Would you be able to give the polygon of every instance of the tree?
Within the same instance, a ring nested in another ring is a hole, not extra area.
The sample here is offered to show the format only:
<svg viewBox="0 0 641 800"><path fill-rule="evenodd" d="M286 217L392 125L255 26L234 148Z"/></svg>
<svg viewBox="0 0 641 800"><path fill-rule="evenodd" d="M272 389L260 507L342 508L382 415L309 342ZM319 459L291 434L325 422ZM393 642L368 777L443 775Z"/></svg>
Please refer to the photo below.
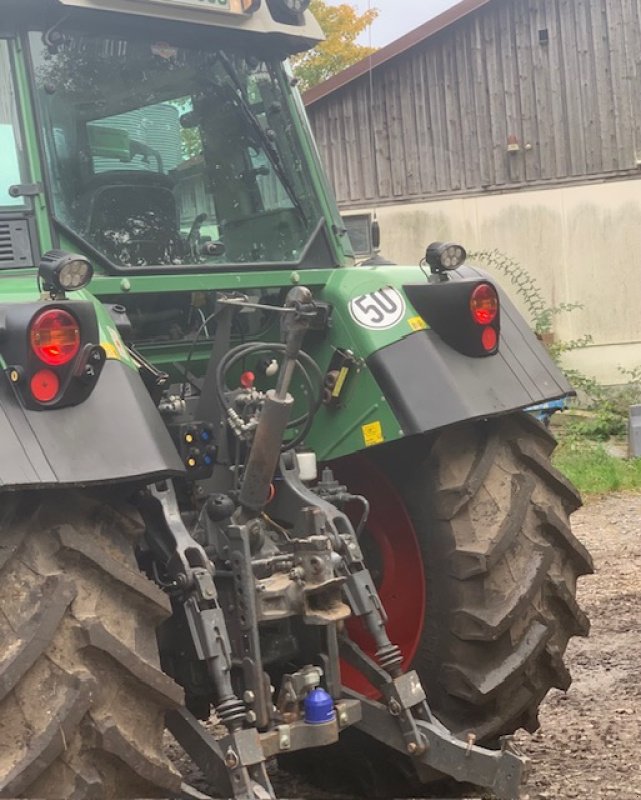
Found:
<svg viewBox="0 0 641 800"><path fill-rule="evenodd" d="M372 9L361 14L351 5L345 3L334 6L330 5L324 0L313 0L310 7L327 39L313 50L293 58L294 71L300 82L300 89L304 91L329 78L372 53L375 49L357 43L357 39L378 16L378 9Z"/></svg>

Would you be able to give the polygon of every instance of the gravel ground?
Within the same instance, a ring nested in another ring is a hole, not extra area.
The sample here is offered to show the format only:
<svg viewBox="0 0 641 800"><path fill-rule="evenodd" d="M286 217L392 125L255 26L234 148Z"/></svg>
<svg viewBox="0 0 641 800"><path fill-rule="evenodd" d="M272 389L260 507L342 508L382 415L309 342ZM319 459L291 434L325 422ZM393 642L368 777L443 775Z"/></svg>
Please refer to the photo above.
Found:
<svg viewBox="0 0 641 800"><path fill-rule="evenodd" d="M523 794L533 800L557 798L612 798L630 800L641 797L641 494L614 494L588 504L573 517L573 527L576 534L590 550L595 560L596 575L581 579L578 599L592 621L589 638L572 640L567 651L567 661L573 676L573 683L566 695L555 690L548 695L540 713L541 728L534 736L518 735L519 745L531 759L530 775Z"/></svg>
<svg viewBox="0 0 641 800"><path fill-rule="evenodd" d="M641 494L615 494L588 502L573 518L574 532L592 552L596 566L596 575L581 579L578 599L592 621L590 638L571 640L566 660L575 680L567 694L554 690L547 697L540 711L541 729L532 736L520 731L516 738L519 747L531 760L529 775L522 793L523 800L564 800L568 798L615 798L619 800L635 800L641 797ZM275 781L279 797L327 800L333 797L280 773ZM180 767L203 792L209 788L184 759L180 759ZM463 794L447 791L448 796L470 796L469 792Z"/></svg>

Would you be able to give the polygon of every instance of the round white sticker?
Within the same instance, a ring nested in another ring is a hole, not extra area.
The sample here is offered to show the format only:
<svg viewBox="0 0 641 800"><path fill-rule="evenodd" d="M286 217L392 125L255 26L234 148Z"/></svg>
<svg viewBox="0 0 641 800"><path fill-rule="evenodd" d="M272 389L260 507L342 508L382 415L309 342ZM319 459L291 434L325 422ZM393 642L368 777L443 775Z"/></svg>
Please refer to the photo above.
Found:
<svg viewBox="0 0 641 800"><path fill-rule="evenodd" d="M350 314L357 324L368 329L381 330L390 328L397 324L404 318L406 311L406 305L403 296L395 289L391 287L386 287L376 291L354 298L349 305Z"/></svg>

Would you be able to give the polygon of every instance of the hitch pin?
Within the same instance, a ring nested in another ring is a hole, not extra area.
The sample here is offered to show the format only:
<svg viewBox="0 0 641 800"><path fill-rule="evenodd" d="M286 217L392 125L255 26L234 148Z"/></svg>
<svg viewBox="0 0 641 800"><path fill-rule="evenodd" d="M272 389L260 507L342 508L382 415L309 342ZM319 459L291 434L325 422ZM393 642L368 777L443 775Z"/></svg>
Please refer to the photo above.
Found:
<svg viewBox="0 0 641 800"><path fill-rule="evenodd" d="M470 732L467 736L467 742L466 757L469 757L473 746L475 745L477 738L476 733Z"/></svg>

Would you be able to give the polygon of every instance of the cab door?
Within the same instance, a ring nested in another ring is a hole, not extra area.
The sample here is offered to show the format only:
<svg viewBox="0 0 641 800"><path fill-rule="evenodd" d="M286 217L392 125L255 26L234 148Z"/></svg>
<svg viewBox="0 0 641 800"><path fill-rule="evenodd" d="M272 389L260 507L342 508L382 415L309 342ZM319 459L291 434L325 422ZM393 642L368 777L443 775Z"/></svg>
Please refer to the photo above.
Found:
<svg viewBox="0 0 641 800"><path fill-rule="evenodd" d="M16 92L15 68L13 40L0 37L0 271L17 268L34 266L39 255L34 216L34 201L41 188L33 183L27 165L24 130L19 113L19 104Z"/></svg>

